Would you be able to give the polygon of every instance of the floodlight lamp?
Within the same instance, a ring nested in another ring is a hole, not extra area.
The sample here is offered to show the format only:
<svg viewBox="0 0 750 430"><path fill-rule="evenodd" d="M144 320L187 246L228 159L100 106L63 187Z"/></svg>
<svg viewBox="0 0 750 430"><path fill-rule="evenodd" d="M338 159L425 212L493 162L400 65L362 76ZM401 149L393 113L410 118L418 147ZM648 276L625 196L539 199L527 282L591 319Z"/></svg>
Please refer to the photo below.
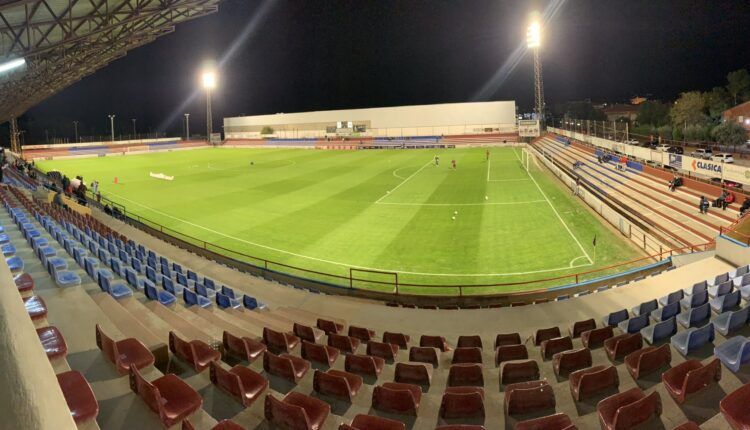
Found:
<svg viewBox="0 0 750 430"><path fill-rule="evenodd" d="M13 59L6 62L0 63L0 73L4 73L21 67L26 64L26 60L23 58L16 58L18 59Z"/></svg>
<svg viewBox="0 0 750 430"><path fill-rule="evenodd" d="M536 21L532 21L527 30L527 48L539 48L541 45L541 26L540 22L535 20Z"/></svg>
<svg viewBox="0 0 750 430"><path fill-rule="evenodd" d="M216 87L216 73L213 71L205 71L202 76L202 83L204 88L207 89L212 89Z"/></svg>

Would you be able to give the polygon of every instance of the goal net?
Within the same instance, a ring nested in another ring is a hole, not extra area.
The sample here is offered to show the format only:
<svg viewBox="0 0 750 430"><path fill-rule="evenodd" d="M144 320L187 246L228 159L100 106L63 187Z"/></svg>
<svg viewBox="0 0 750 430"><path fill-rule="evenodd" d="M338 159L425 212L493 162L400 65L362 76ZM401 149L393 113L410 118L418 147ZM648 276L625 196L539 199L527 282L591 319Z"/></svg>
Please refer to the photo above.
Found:
<svg viewBox="0 0 750 430"><path fill-rule="evenodd" d="M533 156L528 150L528 149L524 147L521 151L520 161L521 161L522 168L526 170L527 171L529 171L530 167L530 161Z"/></svg>

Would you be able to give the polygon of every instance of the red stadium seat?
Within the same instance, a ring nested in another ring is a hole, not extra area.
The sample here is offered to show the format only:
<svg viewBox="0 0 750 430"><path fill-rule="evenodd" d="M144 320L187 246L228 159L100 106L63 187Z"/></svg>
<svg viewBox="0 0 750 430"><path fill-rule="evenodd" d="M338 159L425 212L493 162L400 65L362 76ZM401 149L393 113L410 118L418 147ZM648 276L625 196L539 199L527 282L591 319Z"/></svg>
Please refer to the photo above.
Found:
<svg viewBox="0 0 750 430"><path fill-rule="evenodd" d="M613 326L606 326L601 328L586 331L581 334L581 338L583 346L592 349L603 345L606 340L614 336Z"/></svg>
<svg viewBox="0 0 750 430"><path fill-rule="evenodd" d="M372 407L377 410L399 414L412 415L416 416L421 399L422 392L420 387L415 385L409 384L390 382L386 382L380 386L376 386L373 391L372 402Z"/></svg>
<svg viewBox="0 0 750 430"><path fill-rule="evenodd" d="M141 397L150 409L158 415L163 425L168 428L178 423L202 407L203 400L195 390L174 374L168 374L150 382L144 379L137 368L130 367L130 385L132 390Z"/></svg>
<svg viewBox="0 0 750 430"><path fill-rule="evenodd" d="M636 387L624 392L616 394L600 401L597 406L600 424L603 430L623 430L635 428L641 424L647 422L650 418L661 414L661 400L658 392L653 392L647 396L640 388Z"/></svg>
<svg viewBox="0 0 750 430"><path fill-rule="evenodd" d="M482 387L484 386L484 382L482 365L478 364L455 364L450 366L448 377L448 381L447 383L449 387L464 386L477 386Z"/></svg>
<svg viewBox="0 0 750 430"><path fill-rule="evenodd" d="M300 339L294 335L277 331L264 327L263 332L263 341L271 351L278 352L289 352L295 348L300 343Z"/></svg>
<svg viewBox="0 0 750 430"><path fill-rule="evenodd" d="M575 401L579 401L599 392L612 388L617 388L619 385L619 377L615 366L595 366L589 368L578 370L569 375L569 383L571 394Z"/></svg>
<svg viewBox="0 0 750 430"><path fill-rule="evenodd" d="M349 326L348 332L348 336L356 338L365 343L371 341L376 335L376 331L372 330L366 328L354 326Z"/></svg>
<svg viewBox="0 0 750 430"><path fill-rule="evenodd" d="M175 332L169 331L169 350L180 359L189 363L194 370L199 373L206 369L211 361L218 360L221 358L220 352L211 348L208 344L200 340L185 341L179 338Z"/></svg>
<svg viewBox="0 0 750 430"><path fill-rule="evenodd" d="M293 333L302 340L305 340L312 343L317 343L322 337L325 333L318 329L305 325L295 322L293 326Z"/></svg>
<svg viewBox="0 0 750 430"><path fill-rule="evenodd" d="M538 364L535 360L524 360L520 361L511 361L503 363L500 372L500 385L507 385L521 382L538 380L540 376L540 372Z"/></svg>
<svg viewBox="0 0 750 430"><path fill-rule="evenodd" d="M476 335L472 335L470 336L459 336L457 343L457 347L476 347L482 349L482 341L480 336Z"/></svg>
<svg viewBox="0 0 750 430"><path fill-rule="evenodd" d="M330 346L312 343L306 340L302 340L301 356L305 359L314 362L324 364L330 367L336 361L340 354L338 349Z"/></svg>
<svg viewBox="0 0 750 430"><path fill-rule="evenodd" d="M535 334L533 338L535 346L540 346L543 341L555 338L561 337L561 333L559 327L552 327L545 329L538 329Z"/></svg>
<svg viewBox="0 0 750 430"><path fill-rule="evenodd" d="M432 374L432 366L428 364L418 363L402 363L396 363L394 379L395 382L429 386L431 382Z"/></svg>
<svg viewBox="0 0 750 430"><path fill-rule="evenodd" d="M504 411L507 416L520 415L554 408L556 403L552 387L545 381L529 381L509 385L505 387Z"/></svg>
<svg viewBox="0 0 750 430"><path fill-rule="evenodd" d="M237 365L228 370L224 369L219 361L212 361L210 364L210 378L212 383L236 399L246 407L248 407L259 398L263 391L267 389L269 384L267 379L258 373L244 366Z"/></svg>
<svg viewBox="0 0 750 430"><path fill-rule="evenodd" d="M495 341L495 348L502 346L515 345L521 345L521 338L519 333L508 333L506 334L497 334Z"/></svg>
<svg viewBox="0 0 750 430"><path fill-rule="evenodd" d="M155 358L148 348L138 340L134 338L129 338L118 341L114 341L102 331L98 323L96 326L96 343L107 359L115 365L117 370L121 375L128 374L130 367L134 367L142 369L155 363Z"/></svg>
<svg viewBox="0 0 750 430"><path fill-rule="evenodd" d="M440 417L449 419L458 418L472 418L485 416L484 399L484 390L480 387L447 387L442 398L439 414Z"/></svg>
<svg viewBox="0 0 750 430"><path fill-rule="evenodd" d="M720 410L724 417L733 429L738 430L747 430L750 426L750 408L747 407L750 402L750 383L748 383L725 396L720 402Z"/></svg>
<svg viewBox="0 0 750 430"><path fill-rule="evenodd" d="M54 326L48 326L36 330L38 336L44 350L47 355L48 359L53 360L63 358L67 355L67 345L60 331Z"/></svg>
<svg viewBox="0 0 750 430"><path fill-rule="evenodd" d="M316 398L308 396L298 392L292 391L287 394L283 400L279 400L270 394L266 396L264 411L265 418L274 426L289 430L319 430L323 425L330 412L330 405Z"/></svg>
<svg viewBox="0 0 750 430"><path fill-rule="evenodd" d="M521 344L513 345L500 346L496 348L495 361L495 365L498 366L504 361L517 360L528 359L528 352L526 346Z"/></svg>
<svg viewBox="0 0 750 430"><path fill-rule="evenodd" d="M344 325L333 321L319 318L317 321L317 325L318 329L322 330L328 335L333 334L337 334L343 331Z"/></svg>
<svg viewBox="0 0 750 430"><path fill-rule="evenodd" d="M388 332L384 332L383 337L383 342L390 343L398 345L400 349L407 349L410 338L409 336L401 333Z"/></svg>
<svg viewBox="0 0 750 430"><path fill-rule="evenodd" d="M432 347L444 352L450 350L444 337L442 336L434 336L422 335L420 338L420 347Z"/></svg>
<svg viewBox="0 0 750 430"><path fill-rule="evenodd" d="M552 358L553 355L563 351L571 350L573 347L572 338L568 336L564 337L560 337L546 340L541 343L541 354L544 360L548 360Z"/></svg>
<svg viewBox="0 0 750 430"><path fill-rule="evenodd" d="M699 360L688 360L662 373L662 382L669 393L675 400L679 404L683 404L687 396L703 389L715 382L721 380L721 365L719 359L715 359L704 366Z"/></svg>
<svg viewBox="0 0 750 430"><path fill-rule="evenodd" d="M596 327L596 322L594 318L586 320L575 322L569 329L569 333L572 338L578 338L583 332L595 329Z"/></svg>
<svg viewBox="0 0 750 430"><path fill-rule="evenodd" d="M609 338L610 339L605 340L604 347L607 354L610 360L615 361L643 347L643 340L642 336L639 332L632 334L624 334Z"/></svg>
<svg viewBox="0 0 750 430"><path fill-rule="evenodd" d="M353 397L358 393L363 383L363 379L359 376L355 374L338 370L331 369L326 372L316 370L314 374L313 385L315 392L345 400L351 402Z"/></svg>
<svg viewBox="0 0 750 430"><path fill-rule="evenodd" d="M33 278L27 273L22 273L14 277L14 282L19 292L24 293L33 290L35 285Z"/></svg>
<svg viewBox="0 0 750 430"><path fill-rule="evenodd" d="M568 375L571 372L589 367L592 365L592 358L591 351L587 348L579 348L558 353L553 356L553 370L556 376L560 377Z"/></svg>
<svg viewBox="0 0 750 430"><path fill-rule="evenodd" d="M57 375L57 379L69 409L74 420L77 424L86 422L97 417L99 410L99 406L92 389L85 377L79 371L67 371Z"/></svg>
<svg viewBox="0 0 750 430"><path fill-rule="evenodd" d="M409 356L409 361L416 362L420 362L431 363L434 367L438 367L439 363L437 351L435 348L429 347L415 347L410 347Z"/></svg>
<svg viewBox="0 0 750 430"><path fill-rule="evenodd" d="M375 356L380 357L386 360L395 361L399 350L398 346L393 344L383 342L369 341L367 344L367 350L366 348L367 355Z"/></svg>
<svg viewBox="0 0 750 430"><path fill-rule="evenodd" d="M635 351L626 356L624 360L628 371L635 380L639 379L640 377L650 373L671 362L671 352L669 344L665 344L659 347L653 346Z"/></svg>
<svg viewBox="0 0 750 430"><path fill-rule="evenodd" d="M456 348L453 353L452 364L465 363L482 363L482 351L480 348L472 347L468 347L466 348Z"/></svg>
<svg viewBox="0 0 750 430"><path fill-rule="evenodd" d="M332 333L328 335L328 345L336 348L343 352L348 353L355 353L360 344L360 340L356 338L351 337L344 335L334 334Z"/></svg>
<svg viewBox="0 0 750 430"><path fill-rule="evenodd" d="M301 358L287 354L275 355L270 352L266 351L263 358L263 367L266 372L283 378L295 383L299 382L310 369L310 362Z"/></svg>
<svg viewBox="0 0 750 430"><path fill-rule="evenodd" d="M46 305L44 301L41 297L34 295L23 299L24 305L28 314L33 321L37 321L45 318L47 314L47 309Z"/></svg>
<svg viewBox="0 0 750 430"><path fill-rule="evenodd" d="M382 358L365 355L347 354L345 357L345 370L349 372L366 375L377 377L381 372L384 366L385 362Z"/></svg>
<svg viewBox="0 0 750 430"><path fill-rule="evenodd" d="M577 427L574 426L569 416L563 413L555 414L539 418L523 421L516 424L515 430L577 430Z"/></svg>
<svg viewBox="0 0 750 430"><path fill-rule="evenodd" d="M237 337L226 331L223 331L223 342L224 350L229 352L251 363L253 362L264 353L267 349L266 345L259 341L248 337Z"/></svg>
<svg viewBox="0 0 750 430"><path fill-rule="evenodd" d="M355 417L351 424L342 423L337 430L406 430L405 424L402 422L380 417L361 414L355 416Z"/></svg>

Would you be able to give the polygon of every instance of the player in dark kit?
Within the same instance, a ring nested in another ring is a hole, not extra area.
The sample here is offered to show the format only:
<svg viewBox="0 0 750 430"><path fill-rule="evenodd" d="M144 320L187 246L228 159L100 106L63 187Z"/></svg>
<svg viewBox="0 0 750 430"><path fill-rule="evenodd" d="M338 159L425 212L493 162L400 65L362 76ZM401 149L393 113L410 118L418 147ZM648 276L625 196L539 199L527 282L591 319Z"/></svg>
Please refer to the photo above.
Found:
<svg viewBox="0 0 750 430"><path fill-rule="evenodd" d="M486 149L486 160L488 161L490 157L490 150L488 149Z"/></svg>
<svg viewBox="0 0 750 430"><path fill-rule="evenodd" d="M452 167L455 171L456 167L456 161L454 158L451 162L452 163Z"/></svg>

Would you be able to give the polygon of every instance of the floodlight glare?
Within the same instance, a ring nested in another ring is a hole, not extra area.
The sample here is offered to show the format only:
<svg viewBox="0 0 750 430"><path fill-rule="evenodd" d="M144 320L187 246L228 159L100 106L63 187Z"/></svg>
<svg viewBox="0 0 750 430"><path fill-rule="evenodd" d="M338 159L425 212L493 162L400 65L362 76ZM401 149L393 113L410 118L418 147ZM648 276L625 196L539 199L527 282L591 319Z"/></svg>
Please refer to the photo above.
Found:
<svg viewBox="0 0 750 430"><path fill-rule="evenodd" d="M206 89L211 89L215 88L216 84L216 76L215 72L211 71L207 71L203 73L202 78L203 87Z"/></svg>
<svg viewBox="0 0 750 430"><path fill-rule="evenodd" d="M527 48L539 48L541 45L541 26L540 22L535 20L529 26L527 30Z"/></svg>
<svg viewBox="0 0 750 430"><path fill-rule="evenodd" d="M24 58L17 58L19 59L15 59L2 63L0 63L0 73L3 73L23 66L27 63L26 62Z"/></svg>

